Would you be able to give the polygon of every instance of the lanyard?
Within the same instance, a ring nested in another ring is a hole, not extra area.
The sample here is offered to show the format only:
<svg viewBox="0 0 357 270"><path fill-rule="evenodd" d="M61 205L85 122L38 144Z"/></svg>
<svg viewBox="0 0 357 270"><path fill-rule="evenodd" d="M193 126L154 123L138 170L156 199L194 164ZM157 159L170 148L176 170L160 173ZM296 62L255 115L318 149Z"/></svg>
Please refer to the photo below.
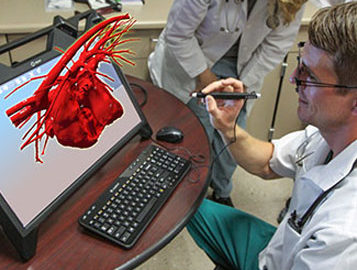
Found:
<svg viewBox="0 0 357 270"><path fill-rule="evenodd" d="M298 219L297 215L296 210L293 211L290 216L288 220L288 224L297 232L300 234L304 226L308 219L312 216L314 211L316 208L327 195L339 184L353 171L357 164L357 159L356 159L353 164L351 169L348 174L341 179L335 184L331 187L322 193L313 203L300 219Z"/></svg>

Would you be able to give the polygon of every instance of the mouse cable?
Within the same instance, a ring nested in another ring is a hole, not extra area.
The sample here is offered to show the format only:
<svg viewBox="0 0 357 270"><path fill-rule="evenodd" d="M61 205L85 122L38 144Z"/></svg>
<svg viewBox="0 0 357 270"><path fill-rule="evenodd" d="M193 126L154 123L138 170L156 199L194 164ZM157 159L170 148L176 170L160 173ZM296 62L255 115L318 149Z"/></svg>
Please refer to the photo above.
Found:
<svg viewBox="0 0 357 270"><path fill-rule="evenodd" d="M188 176L188 181L192 183L199 183L201 178L198 169L202 167L206 167L208 168L211 166L200 164L205 162L206 158L203 154L199 153L198 154L194 154L189 150L185 147L181 146L171 147L169 147L156 140L152 137L149 138L156 144L162 147L168 151L171 152L176 153L181 151L182 156L191 161L192 161L192 166ZM192 172L193 173L196 172L197 176L192 176Z"/></svg>
<svg viewBox="0 0 357 270"><path fill-rule="evenodd" d="M200 181L200 174L198 170L200 168L204 167L208 168L212 168L214 164L214 163L224 151L225 150L231 145L235 143L237 139L236 136L236 124L238 120L239 114L235 118L233 130L234 132L234 136L233 140L224 145L224 146L213 159L210 165L205 165L201 164L204 163L206 159L205 155L199 154L192 154L191 151L184 147L180 146L170 148L156 140L151 136L150 138L153 142L162 147L168 151L175 152L178 150L182 150L188 155L188 159L193 162L192 163L192 169L188 177L188 181L192 183L196 183ZM196 179L191 178L191 173L193 172L198 172L196 178ZM247 99L244 99L244 103L242 107L242 108L245 106Z"/></svg>
<svg viewBox="0 0 357 270"><path fill-rule="evenodd" d="M184 157L191 161L197 163L201 163L205 162L206 158L203 154L199 153L200 154L194 154L189 150L185 147L181 146L171 147L169 147L165 145L151 137L149 138L155 143L159 145L168 151L175 152L176 152L180 151L185 153L186 157Z"/></svg>
<svg viewBox="0 0 357 270"><path fill-rule="evenodd" d="M143 107L147 102L147 96L148 98L147 90L142 86L136 83L129 83L131 87L134 87L139 88L142 92L144 96L144 101L143 99L142 103L139 104L140 107Z"/></svg>
<svg viewBox="0 0 357 270"><path fill-rule="evenodd" d="M213 168L214 163L225 150L231 145L235 143L237 139L236 136L236 127L238 120L240 112L236 117L234 122L233 133L234 131L234 136L233 140L224 145L224 146L218 153L214 158L211 163L210 165L197 165L192 168L195 170L196 170L202 167ZM191 182L196 182L200 180L200 176L198 172L198 180L194 180ZM247 98L244 99L244 103L242 107L242 109L245 105L247 100Z"/></svg>
<svg viewBox="0 0 357 270"><path fill-rule="evenodd" d="M232 140L224 145L224 146L216 155L212 161L210 167L213 167L214 164L221 154L231 145L235 143L237 139L236 136L236 128L238 120L240 113L236 116L234 123L234 125L233 129L234 135L233 140ZM245 97L244 102L244 103L242 107L243 109L246 104L247 99Z"/></svg>

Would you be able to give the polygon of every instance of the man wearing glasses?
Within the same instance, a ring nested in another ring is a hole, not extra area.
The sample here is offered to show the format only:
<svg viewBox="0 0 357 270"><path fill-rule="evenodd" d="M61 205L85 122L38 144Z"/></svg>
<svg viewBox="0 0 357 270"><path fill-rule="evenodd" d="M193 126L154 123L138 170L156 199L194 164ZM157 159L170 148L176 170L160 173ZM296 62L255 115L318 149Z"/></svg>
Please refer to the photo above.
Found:
<svg viewBox="0 0 357 270"><path fill-rule="evenodd" d="M292 197L288 212L278 228L241 211L205 200L187 227L194 240L221 269L351 269L356 269L357 264L357 99L357 1L319 10L309 25L309 42L299 44L301 51L298 58L298 66L290 78L291 82L296 84L298 96L298 115L301 120L309 124L305 130L292 133L271 143L255 139L233 122L243 105L243 100L225 102L221 100L217 101L211 96L206 97L207 109L211 116L212 124L220 131L237 163L249 172L265 179L284 177L290 177L295 179ZM212 83L202 91L208 93L215 91L243 92L244 87L241 81L232 78Z"/></svg>

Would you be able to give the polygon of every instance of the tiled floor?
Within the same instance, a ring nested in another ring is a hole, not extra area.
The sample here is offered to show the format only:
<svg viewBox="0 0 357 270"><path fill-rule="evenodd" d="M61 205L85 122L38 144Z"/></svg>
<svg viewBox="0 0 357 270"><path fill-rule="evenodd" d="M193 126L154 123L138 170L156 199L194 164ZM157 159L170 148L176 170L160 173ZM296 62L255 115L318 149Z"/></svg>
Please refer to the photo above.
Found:
<svg viewBox="0 0 357 270"><path fill-rule="evenodd" d="M277 225L276 220L278 214L283 207L286 200L290 195L292 187L292 180L286 179L264 181L243 171L239 167L234 174L234 185L232 197L235 207L255 215L264 220L274 225ZM137 268L140 270L209 270L214 268L214 265L203 252L195 244L185 229L176 237L170 243L154 256Z"/></svg>

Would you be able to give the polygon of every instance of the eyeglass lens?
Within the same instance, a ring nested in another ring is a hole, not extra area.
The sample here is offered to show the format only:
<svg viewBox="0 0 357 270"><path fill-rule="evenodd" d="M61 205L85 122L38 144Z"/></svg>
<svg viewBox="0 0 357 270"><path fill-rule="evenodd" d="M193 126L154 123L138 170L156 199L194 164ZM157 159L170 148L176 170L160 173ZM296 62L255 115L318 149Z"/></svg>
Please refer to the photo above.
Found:
<svg viewBox="0 0 357 270"><path fill-rule="evenodd" d="M295 81L297 86L310 86L317 87L340 88L353 89L357 89L357 85L353 86L334 84L319 82L312 82L302 79L306 72L307 71L302 62L302 48L303 48L305 44L306 43L302 41L297 44L298 48L297 65L297 76L295 76Z"/></svg>

